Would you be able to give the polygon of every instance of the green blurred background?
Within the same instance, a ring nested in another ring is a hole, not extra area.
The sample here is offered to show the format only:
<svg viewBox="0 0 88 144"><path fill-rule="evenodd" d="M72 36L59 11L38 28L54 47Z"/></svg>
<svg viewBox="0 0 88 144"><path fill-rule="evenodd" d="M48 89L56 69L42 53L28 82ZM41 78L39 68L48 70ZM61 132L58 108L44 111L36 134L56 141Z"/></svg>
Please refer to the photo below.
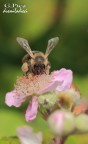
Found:
<svg viewBox="0 0 88 144"><path fill-rule="evenodd" d="M32 50L39 50L45 52L48 40L51 38L58 36L60 40L58 45L53 51L49 57L51 63L52 69L50 70L55 70L59 69L63 67L68 68L73 70L74 76L74 82L77 84L81 91L82 95L87 97L88 93L88 0L31 0L14 0L16 1L8 0L0 0L0 137L5 136L12 136L16 134L16 127L20 125L29 124L25 122L24 115L28 102L24 104L18 109L14 107L10 108L5 105L5 93L12 90L17 76L22 75L21 66L21 58L27 53L22 49L20 47L16 41L16 37L22 37L28 40ZM27 8L28 12L26 13L3 13L5 3L13 4L11 3L20 4L25 4ZM36 129L34 130L43 130L45 138L47 139L49 132L46 133L47 126L43 120L39 116L35 121L30 124ZM70 137L67 142L67 144L71 143L72 144L81 144L88 143L88 136L84 135L83 137L77 136ZM44 125L44 127L41 126Z"/></svg>

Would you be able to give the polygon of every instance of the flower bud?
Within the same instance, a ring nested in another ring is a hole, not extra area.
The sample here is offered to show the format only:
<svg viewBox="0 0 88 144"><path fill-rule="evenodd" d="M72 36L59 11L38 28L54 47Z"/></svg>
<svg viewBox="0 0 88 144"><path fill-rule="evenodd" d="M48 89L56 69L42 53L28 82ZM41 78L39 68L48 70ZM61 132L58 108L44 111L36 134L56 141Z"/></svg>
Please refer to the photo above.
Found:
<svg viewBox="0 0 88 144"><path fill-rule="evenodd" d="M88 116L86 114L82 114L78 116L77 116L75 120L75 122L76 128L79 133L84 133L88 132Z"/></svg>
<svg viewBox="0 0 88 144"><path fill-rule="evenodd" d="M65 136L73 131L75 127L74 119L75 119L73 115L72 114L72 113L64 111L58 111L60 110L56 111L52 114L51 115L48 119L48 123L51 130L55 135L64 136Z"/></svg>

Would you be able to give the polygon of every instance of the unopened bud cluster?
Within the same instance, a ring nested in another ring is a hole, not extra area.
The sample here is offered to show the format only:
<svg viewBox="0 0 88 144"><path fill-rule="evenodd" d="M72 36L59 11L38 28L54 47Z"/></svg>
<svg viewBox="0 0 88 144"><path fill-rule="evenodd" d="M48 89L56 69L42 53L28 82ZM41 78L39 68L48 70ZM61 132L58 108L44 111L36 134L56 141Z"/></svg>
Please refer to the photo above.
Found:
<svg viewBox="0 0 88 144"><path fill-rule="evenodd" d="M48 124L51 130L55 135L62 136L67 136L71 134L75 134L88 133L88 116L85 114L81 114L77 116L74 116L71 112L58 110L53 113L51 115L48 119Z"/></svg>

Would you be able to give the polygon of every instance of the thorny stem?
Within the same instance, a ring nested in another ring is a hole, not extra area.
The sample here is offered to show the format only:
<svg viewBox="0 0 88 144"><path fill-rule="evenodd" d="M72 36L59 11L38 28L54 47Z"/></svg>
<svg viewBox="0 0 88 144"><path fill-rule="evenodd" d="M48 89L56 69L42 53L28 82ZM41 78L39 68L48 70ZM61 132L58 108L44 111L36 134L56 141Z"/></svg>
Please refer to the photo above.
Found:
<svg viewBox="0 0 88 144"><path fill-rule="evenodd" d="M40 113L41 115L44 120L46 121L49 116L51 113L51 112L48 108L47 110L43 112L41 110Z"/></svg>
<svg viewBox="0 0 88 144"><path fill-rule="evenodd" d="M82 132L76 129L70 133L66 136L61 137L57 136L54 137L52 141L52 144L65 144L66 139L67 141L68 136L72 135L73 134L84 134L88 133L88 131Z"/></svg>

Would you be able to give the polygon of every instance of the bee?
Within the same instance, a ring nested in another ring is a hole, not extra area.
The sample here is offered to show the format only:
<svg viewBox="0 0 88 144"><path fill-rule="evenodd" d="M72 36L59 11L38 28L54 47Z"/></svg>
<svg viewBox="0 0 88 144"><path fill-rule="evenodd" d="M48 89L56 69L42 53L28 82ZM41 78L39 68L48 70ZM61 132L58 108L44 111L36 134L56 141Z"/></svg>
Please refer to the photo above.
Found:
<svg viewBox="0 0 88 144"><path fill-rule="evenodd" d="M49 74L50 68L50 62L48 61L48 57L50 53L54 48L57 44L59 40L59 38L57 37L50 39L48 42L47 48L45 53L38 51L32 51L29 45L27 40L23 38L17 37L16 39L17 41L20 45L27 53L23 58L22 61L22 66L21 68L25 75L28 76L29 74L36 75L40 75L46 73L44 74Z"/></svg>

